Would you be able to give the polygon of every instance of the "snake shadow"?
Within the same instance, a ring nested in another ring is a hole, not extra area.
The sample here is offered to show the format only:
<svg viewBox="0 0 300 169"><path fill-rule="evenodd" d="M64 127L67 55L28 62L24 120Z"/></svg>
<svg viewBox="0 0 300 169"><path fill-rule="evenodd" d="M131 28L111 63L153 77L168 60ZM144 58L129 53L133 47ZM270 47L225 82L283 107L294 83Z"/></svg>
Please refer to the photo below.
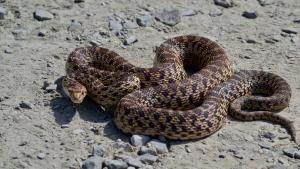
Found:
<svg viewBox="0 0 300 169"><path fill-rule="evenodd" d="M99 126L103 126L103 136L115 140L120 139L125 140L129 140L129 136L121 132L121 130L117 129L113 121L113 110L105 111L98 105L90 99L86 98L83 103L79 104L74 104L68 97L64 92L62 88L62 77L56 80L55 83L57 86L57 90L56 88L57 93L56 97L52 98L50 102L50 106L53 112L54 117L55 121L58 125L66 125L72 122L72 121L75 116L77 112L80 118L80 119L89 122L95 123L94 127L97 127L97 123Z"/></svg>

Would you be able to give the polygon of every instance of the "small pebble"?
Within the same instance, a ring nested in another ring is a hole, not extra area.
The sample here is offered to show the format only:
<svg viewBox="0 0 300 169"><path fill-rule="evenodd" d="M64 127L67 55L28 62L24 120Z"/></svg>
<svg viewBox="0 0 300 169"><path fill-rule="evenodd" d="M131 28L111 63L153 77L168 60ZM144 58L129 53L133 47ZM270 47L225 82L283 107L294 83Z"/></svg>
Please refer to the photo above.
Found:
<svg viewBox="0 0 300 169"><path fill-rule="evenodd" d="M294 158L299 159L300 159L300 150L299 150L295 152L294 157Z"/></svg>
<svg viewBox="0 0 300 169"><path fill-rule="evenodd" d="M26 29L20 28L16 28L18 29L14 29L12 32L12 33L14 36L16 40L23 40L27 39L27 37L28 31Z"/></svg>
<svg viewBox="0 0 300 169"><path fill-rule="evenodd" d="M69 125L67 124L63 124L62 123L61 128L69 128Z"/></svg>
<svg viewBox="0 0 300 169"><path fill-rule="evenodd" d="M157 161L158 159L158 157L156 156L154 156L150 154L146 154L139 156L139 160L146 164L150 164L150 165Z"/></svg>
<svg viewBox="0 0 300 169"><path fill-rule="evenodd" d="M90 157L83 162L82 169L102 169L102 165L104 161L104 159L98 156L93 156L91 157Z"/></svg>
<svg viewBox="0 0 300 169"><path fill-rule="evenodd" d="M226 156L223 154L221 154L217 157L221 158L225 158Z"/></svg>
<svg viewBox="0 0 300 169"><path fill-rule="evenodd" d="M4 51L4 53L8 54L12 54L13 53L13 49L11 48L5 48Z"/></svg>
<svg viewBox="0 0 300 169"><path fill-rule="evenodd" d="M44 153L38 153L37 156L38 159L43 160L46 156L46 154Z"/></svg>
<svg viewBox="0 0 300 169"><path fill-rule="evenodd" d="M258 2L261 6L265 6L270 5L274 3L274 0L258 0Z"/></svg>
<svg viewBox="0 0 300 169"><path fill-rule="evenodd" d="M71 32L78 31L82 31L83 27L82 29L82 25L79 21L75 20L71 20L71 24L68 26L67 30Z"/></svg>
<svg viewBox="0 0 300 169"><path fill-rule="evenodd" d="M123 23L123 27L126 29L134 29L138 28L138 26L136 22L133 22L129 20L127 20Z"/></svg>
<svg viewBox="0 0 300 169"><path fill-rule="evenodd" d="M288 161L286 159L280 158L279 157L278 162L284 165L285 166L289 166Z"/></svg>
<svg viewBox="0 0 300 169"><path fill-rule="evenodd" d="M54 18L53 14L52 14L49 12L41 9L37 9L34 13L34 18L38 20L39 21L50 20Z"/></svg>
<svg viewBox="0 0 300 169"><path fill-rule="evenodd" d="M105 153L105 148L101 145L94 145L93 148L92 155L94 156L98 156L103 157Z"/></svg>
<svg viewBox="0 0 300 169"><path fill-rule="evenodd" d="M24 101L20 101L22 102L18 105L22 108L27 109L32 109L33 107L33 106L30 102Z"/></svg>
<svg viewBox="0 0 300 169"><path fill-rule="evenodd" d="M253 19L257 18L258 15L256 11L254 10L246 10L248 11L244 11L242 15L244 17L249 19Z"/></svg>
<svg viewBox="0 0 300 169"><path fill-rule="evenodd" d="M141 146L141 147L138 153L139 155L148 154L155 155L156 156L158 154L156 148L151 146L152 147Z"/></svg>
<svg viewBox="0 0 300 169"><path fill-rule="evenodd" d="M134 36L130 36L130 37L125 39L124 44L125 45L129 45L134 43L138 41L136 37Z"/></svg>
<svg viewBox="0 0 300 169"><path fill-rule="evenodd" d="M218 8L214 8L210 10L209 15L209 16L214 17L221 16L222 15L222 11Z"/></svg>
<svg viewBox="0 0 300 169"><path fill-rule="evenodd" d="M147 27L152 25L153 23L153 17L149 15L145 15L141 16L138 16L136 19L137 24L140 26Z"/></svg>
<svg viewBox="0 0 300 169"><path fill-rule="evenodd" d="M178 9L170 9L172 10L165 9L161 10L163 11L157 13L155 18L159 21L167 25L172 26L173 26L179 23L180 21L181 23L181 15Z"/></svg>
<svg viewBox="0 0 300 169"><path fill-rule="evenodd" d="M288 27L290 28L283 28L282 31L286 33L293 34L297 34L298 32L299 31L295 28L294 28Z"/></svg>
<svg viewBox="0 0 300 169"><path fill-rule="evenodd" d="M57 89L57 84L51 84L44 89L49 92L54 91Z"/></svg>
<svg viewBox="0 0 300 169"><path fill-rule="evenodd" d="M298 43L300 39L298 38L300 37L296 36L292 38L291 41L293 43Z"/></svg>
<svg viewBox="0 0 300 169"><path fill-rule="evenodd" d="M185 145L185 150L187 153L191 153L192 152L189 146L190 145Z"/></svg>
<svg viewBox="0 0 300 169"><path fill-rule="evenodd" d="M130 166L132 166L136 168L140 168L144 165L143 164L140 160L130 157L130 158L125 159L125 162Z"/></svg>
<svg viewBox="0 0 300 169"><path fill-rule="evenodd" d="M150 148L152 146L156 148L157 153L162 154L167 153L168 151L168 149L166 143L164 143L158 140L154 139L152 140L146 144L149 145Z"/></svg>
<svg viewBox="0 0 300 169"><path fill-rule="evenodd" d="M272 149L272 146L269 145L264 143L259 143L259 146L263 149Z"/></svg>
<svg viewBox="0 0 300 169"><path fill-rule="evenodd" d="M46 36L47 30L40 30L38 33L39 38L40 37L42 37Z"/></svg>
<svg viewBox="0 0 300 169"><path fill-rule="evenodd" d="M252 38L248 38L247 40L246 38L246 42L251 44L255 44L256 42L256 40Z"/></svg>
<svg viewBox="0 0 300 169"><path fill-rule="evenodd" d="M294 19L293 22L296 23L300 23L300 19Z"/></svg>
<svg viewBox="0 0 300 169"><path fill-rule="evenodd" d="M281 164L278 164L268 167L268 169L285 169L285 167Z"/></svg>
<svg viewBox="0 0 300 169"><path fill-rule="evenodd" d="M190 9L186 10L185 10L181 12L181 15L184 16L193 16L197 14L197 11Z"/></svg>
<svg viewBox="0 0 300 169"><path fill-rule="evenodd" d="M149 136L141 135L133 135L131 138L131 144L134 146L140 146L144 145L148 142L149 142L151 138Z"/></svg>
<svg viewBox="0 0 300 169"><path fill-rule="evenodd" d="M86 132L83 130L83 129L76 129L71 132L76 135Z"/></svg>
<svg viewBox="0 0 300 169"><path fill-rule="evenodd" d="M80 3L85 2L85 0L74 0L75 3Z"/></svg>
<svg viewBox="0 0 300 169"><path fill-rule="evenodd" d="M214 3L219 6L225 7L226 8L233 7L233 1L231 0L214 0Z"/></svg>
<svg viewBox="0 0 300 169"><path fill-rule="evenodd" d="M109 23L109 29L115 31L119 31L123 29L121 28L123 28L121 23L118 21L114 20L110 20Z"/></svg>
<svg viewBox="0 0 300 169"><path fill-rule="evenodd" d="M6 14L6 9L4 9L4 8L0 6L0 20L4 19L4 18Z"/></svg>
<svg viewBox="0 0 300 169"><path fill-rule="evenodd" d="M137 148L128 143L123 142L122 140L118 139L117 142L112 146L116 149L123 150L127 152L134 152L136 149Z"/></svg>
<svg viewBox="0 0 300 169"><path fill-rule="evenodd" d="M109 160L105 161L105 166L109 167L107 168L110 169L126 169L128 166L126 162L119 160Z"/></svg>
<svg viewBox="0 0 300 169"><path fill-rule="evenodd" d="M263 135L263 137L268 139L271 140L275 139L276 137L276 135L274 133L270 132L267 132L263 133L262 137ZM278 39L282 37L276 37L274 36L273 40L275 41L279 41L281 39Z"/></svg>

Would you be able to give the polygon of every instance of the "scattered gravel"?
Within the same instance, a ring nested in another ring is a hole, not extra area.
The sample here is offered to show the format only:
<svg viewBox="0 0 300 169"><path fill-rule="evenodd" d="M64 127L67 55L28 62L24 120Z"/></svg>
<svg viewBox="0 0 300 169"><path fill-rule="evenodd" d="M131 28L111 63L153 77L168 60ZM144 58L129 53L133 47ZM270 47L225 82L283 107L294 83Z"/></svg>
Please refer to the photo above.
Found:
<svg viewBox="0 0 300 169"><path fill-rule="evenodd" d="M130 140L131 140L131 144L134 146L140 146L144 145L150 141L152 139L148 136L140 135L133 135Z"/></svg>
<svg viewBox="0 0 300 169"><path fill-rule="evenodd" d="M136 19L136 21L139 26L146 27L151 26L153 23L153 17L149 15L145 15L141 16L138 16Z"/></svg>
<svg viewBox="0 0 300 169"><path fill-rule="evenodd" d="M90 157L83 162L82 169L102 169L102 165L104 161L104 159L98 156L93 156L91 157Z"/></svg>
<svg viewBox="0 0 300 169"><path fill-rule="evenodd" d="M41 21L50 20L54 18L53 14L45 10L39 9L37 9L34 13L34 18L38 20L39 21Z"/></svg>
<svg viewBox="0 0 300 169"><path fill-rule="evenodd" d="M219 6L225 7L226 8L233 7L233 1L231 0L214 0L214 3Z"/></svg>
<svg viewBox="0 0 300 169"><path fill-rule="evenodd" d="M157 13L156 12L156 16L155 18L159 21L165 24L170 26L174 26L180 22L181 22L181 15L179 10L177 9L163 9L163 10Z"/></svg>

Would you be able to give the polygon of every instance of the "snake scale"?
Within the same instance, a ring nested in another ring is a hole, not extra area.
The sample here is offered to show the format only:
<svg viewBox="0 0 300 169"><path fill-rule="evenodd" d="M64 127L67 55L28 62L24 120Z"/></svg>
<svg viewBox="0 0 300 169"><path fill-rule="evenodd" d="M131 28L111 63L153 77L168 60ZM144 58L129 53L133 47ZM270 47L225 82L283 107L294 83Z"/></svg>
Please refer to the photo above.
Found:
<svg viewBox="0 0 300 169"><path fill-rule="evenodd" d="M67 76L63 77L63 86L64 90L74 103L81 103L86 95L105 107L116 107L114 115L114 121L117 127L126 133L151 135L152 136L164 136L170 139L186 140L206 137L219 130L225 122L228 114L237 119L245 121L262 120L269 121L283 126L290 132L292 141L296 141L296 132L292 121L276 113L287 107L291 97L291 89L288 83L281 77L272 73L254 70L241 70L235 73L224 49L215 42L207 38L193 35L185 35L168 39L157 48L155 61L153 68L141 68L133 65L113 51L100 47L81 47L76 49L69 55L66 65Z"/></svg>

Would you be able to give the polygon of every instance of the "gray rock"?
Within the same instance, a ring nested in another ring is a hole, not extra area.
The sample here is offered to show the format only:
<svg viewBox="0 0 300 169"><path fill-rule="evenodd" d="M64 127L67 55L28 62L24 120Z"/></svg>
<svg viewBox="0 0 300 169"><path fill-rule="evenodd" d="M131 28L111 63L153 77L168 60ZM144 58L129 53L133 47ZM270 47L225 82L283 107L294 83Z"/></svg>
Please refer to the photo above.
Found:
<svg viewBox="0 0 300 169"><path fill-rule="evenodd" d="M294 19L293 22L296 23L300 23L300 19Z"/></svg>
<svg viewBox="0 0 300 169"><path fill-rule="evenodd" d="M146 154L139 156L139 160L146 164L150 164L150 165L157 161L158 159L158 157L150 154Z"/></svg>
<svg viewBox="0 0 300 169"><path fill-rule="evenodd" d="M2 3L6 2L6 0L0 0L0 3Z"/></svg>
<svg viewBox="0 0 300 169"><path fill-rule="evenodd" d="M294 36L296 37L292 37L291 42L294 43L298 43L300 39L299 38L298 36Z"/></svg>
<svg viewBox="0 0 300 169"><path fill-rule="evenodd" d="M18 105L22 108L27 109L32 109L33 107L33 106L30 102L24 101L20 101L22 102Z"/></svg>
<svg viewBox="0 0 300 169"><path fill-rule="evenodd" d="M272 146L265 143L259 143L259 146L263 149L272 149Z"/></svg>
<svg viewBox="0 0 300 169"><path fill-rule="evenodd" d="M214 0L214 3L219 6L225 7L226 8L233 7L233 1L231 0Z"/></svg>
<svg viewBox="0 0 300 169"><path fill-rule="evenodd" d="M186 10L185 10L181 12L181 15L184 16L193 16L197 14L197 11L190 9Z"/></svg>
<svg viewBox="0 0 300 169"><path fill-rule="evenodd" d="M136 37L135 36L131 36L127 38L126 38L124 42L124 45L129 45L134 43L138 41Z"/></svg>
<svg viewBox="0 0 300 169"><path fill-rule="evenodd" d="M257 18L258 15L256 11L254 10L247 10L243 12L242 16L249 19L253 19Z"/></svg>
<svg viewBox="0 0 300 169"><path fill-rule="evenodd" d="M299 150L295 152L294 157L294 158L299 159L300 159L300 150Z"/></svg>
<svg viewBox="0 0 300 169"><path fill-rule="evenodd" d="M161 154L169 152L168 151L168 149L166 143L164 143L158 140L154 139L150 141L147 145L149 145L150 148L152 146L156 148L157 153Z"/></svg>
<svg viewBox="0 0 300 169"><path fill-rule="evenodd" d="M289 27L287 28L283 28L282 31L286 33L293 34L297 34L299 32L298 29Z"/></svg>
<svg viewBox="0 0 300 169"><path fill-rule="evenodd" d="M110 20L109 23L109 29L115 31L119 31L123 29L121 28L123 28L121 23L118 21L114 20Z"/></svg>
<svg viewBox="0 0 300 169"><path fill-rule="evenodd" d="M143 164L139 159L136 159L131 157L126 159L125 158L125 162L130 166L132 166L136 168L140 168L144 165Z"/></svg>
<svg viewBox="0 0 300 169"><path fill-rule="evenodd" d="M127 152L132 152L136 151L136 148L130 144L128 143L123 142L122 140L118 139L117 141L113 146L113 148L126 151Z"/></svg>
<svg viewBox="0 0 300 169"><path fill-rule="evenodd" d="M157 20L167 25L172 26L173 26L179 23L180 21L181 23L181 15L178 9L173 9L167 10L169 9L163 9L163 10L157 13L155 17Z"/></svg>
<svg viewBox="0 0 300 169"><path fill-rule="evenodd" d="M284 165L285 166L289 166L288 161L286 159L280 158L279 157L278 162Z"/></svg>
<svg viewBox="0 0 300 169"><path fill-rule="evenodd" d="M123 28L128 29L134 29L138 28L138 27L137 23L129 20L126 20L123 24Z"/></svg>
<svg viewBox="0 0 300 169"><path fill-rule="evenodd" d="M12 34L13 34L15 39L18 40L23 40L27 39L27 37L28 31L26 29L20 28L16 28L18 29L14 29L12 32Z"/></svg>
<svg viewBox="0 0 300 169"><path fill-rule="evenodd" d="M57 84L50 84L44 89L48 92L55 91L57 88Z"/></svg>
<svg viewBox="0 0 300 169"><path fill-rule="evenodd" d="M130 166L126 169L135 169L135 167Z"/></svg>
<svg viewBox="0 0 300 169"><path fill-rule="evenodd" d="M271 140L275 139L276 135L274 133L270 132L266 132L264 133L263 133L262 137L263 135L263 137L268 139ZM276 36L276 35L271 39L276 42L277 42L281 40L281 36Z"/></svg>
<svg viewBox="0 0 300 169"><path fill-rule="evenodd" d="M13 49L8 47L9 48L5 48L4 51L4 53L8 54L12 54L13 53Z"/></svg>
<svg viewBox="0 0 300 169"><path fill-rule="evenodd" d="M41 9L37 9L34 13L34 18L38 20L39 21L50 20L54 18L53 14L52 14L49 12Z"/></svg>
<svg viewBox="0 0 300 169"><path fill-rule="evenodd" d="M140 146L144 145L148 142L149 142L151 138L147 136L143 135L133 135L131 138L131 144L135 146Z"/></svg>
<svg viewBox="0 0 300 169"><path fill-rule="evenodd" d="M41 37L42 37L46 36L47 30L43 29L44 30L40 30L38 33L38 36Z"/></svg>
<svg viewBox="0 0 300 169"><path fill-rule="evenodd" d="M102 164L103 166L104 159L98 156L93 156L85 160L82 166L82 169L102 169Z"/></svg>
<svg viewBox="0 0 300 169"><path fill-rule="evenodd" d="M138 16L136 19L137 24L140 26L147 27L152 25L153 23L153 17L149 15L145 15L141 16Z"/></svg>
<svg viewBox="0 0 300 169"><path fill-rule="evenodd" d="M155 155L156 156L158 154L156 148L155 147L151 147L141 146L141 147L138 153L139 155L148 154Z"/></svg>
<svg viewBox="0 0 300 169"><path fill-rule="evenodd" d="M109 169L126 169L128 166L126 162L119 160L108 160L104 162L106 163L105 164L108 168Z"/></svg>
<svg viewBox="0 0 300 169"><path fill-rule="evenodd" d="M214 8L210 10L209 15L209 16L213 17L220 16L222 15L222 11L218 8Z"/></svg>
<svg viewBox="0 0 300 169"><path fill-rule="evenodd" d="M80 3L85 2L85 0L74 0L75 3Z"/></svg>
<svg viewBox="0 0 300 169"><path fill-rule="evenodd" d="M287 148L283 150L283 153L288 156L292 158L294 158L295 154L298 150L295 148Z"/></svg>
<svg viewBox="0 0 300 169"><path fill-rule="evenodd" d="M6 14L6 9L4 9L4 8L0 6L0 20L3 19L4 19L4 17Z"/></svg>
<svg viewBox="0 0 300 169"><path fill-rule="evenodd" d="M265 6L269 5L274 4L274 1L272 0L258 0L258 2L261 6Z"/></svg>
<svg viewBox="0 0 300 169"><path fill-rule="evenodd" d="M105 153L105 148L101 145L94 145L93 147L93 151L92 152L93 156L98 156L103 157Z"/></svg>
<svg viewBox="0 0 300 169"><path fill-rule="evenodd" d="M67 30L72 32L77 31L82 31L83 27L82 29L82 25L79 21L75 20L71 20L71 24L68 26Z"/></svg>
<svg viewBox="0 0 300 169"><path fill-rule="evenodd" d="M46 156L46 154L41 152L42 153L38 153L37 156L38 159L43 160Z"/></svg>
<svg viewBox="0 0 300 169"><path fill-rule="evenodd" d="M268 167L268 169L285 169L285 167L281 164L278 164Z"/></svg>
<svg viewBox="0 0 300 169"><path fill-rule="evenodd" d="M256 43L256 40L253 38L249 38L245 40L247 41L245 42L252 44Z"/></svg>

